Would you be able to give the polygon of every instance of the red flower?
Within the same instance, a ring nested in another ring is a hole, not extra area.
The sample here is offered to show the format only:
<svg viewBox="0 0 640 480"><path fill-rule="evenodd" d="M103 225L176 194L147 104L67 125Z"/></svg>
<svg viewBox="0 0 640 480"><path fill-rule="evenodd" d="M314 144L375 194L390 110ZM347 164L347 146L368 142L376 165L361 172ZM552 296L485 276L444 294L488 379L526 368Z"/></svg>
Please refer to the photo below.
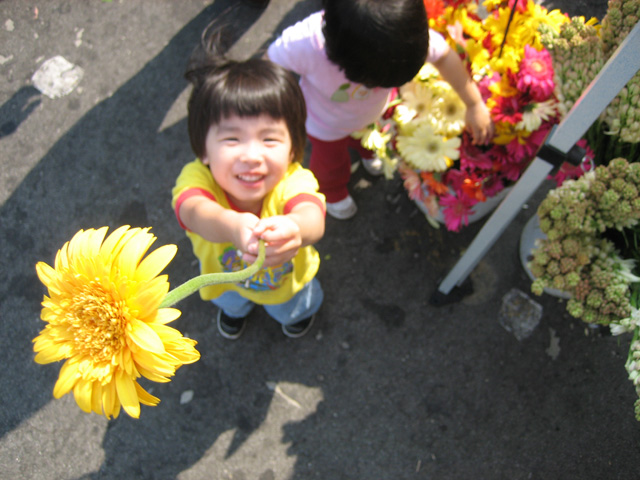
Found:
<svg viewBox="0 0 640 480"><path fill-rule="evenodd" d="M435 19L439 17L443 14L444 10L444 6L442 0L423 0L424 2L425 9L427 13L428 18L432 18Z"/></svg>
<svg viewBox="0 0 640 480"><path fill-rule="evenodd" d="M483 191L482 186L482 182L474 175L469 178L465 179L461 187L461 191L468 197L477 200L478 202L482 202L486 201L486 196Z"/></svg>
<svg viewBox="0 0 640 480"><path fill-rule="evenodd" d="M504 122L512 124L516 124L522 120L522 114L521 110L522 106L520 100L520 95L505 97L497 97L495 100L495 105L490 111L495 122Z"/></svg>

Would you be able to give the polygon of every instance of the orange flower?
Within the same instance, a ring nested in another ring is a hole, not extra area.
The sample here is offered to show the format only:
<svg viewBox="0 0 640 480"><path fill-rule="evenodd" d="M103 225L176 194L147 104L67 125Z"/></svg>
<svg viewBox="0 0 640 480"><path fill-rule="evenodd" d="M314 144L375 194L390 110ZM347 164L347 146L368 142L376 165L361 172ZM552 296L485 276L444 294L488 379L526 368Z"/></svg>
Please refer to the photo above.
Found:
<svg viewBox="0 0 640 480"><path fill-rule="evenodd" d="M464 192L467 197L473 198L481 202L486 201L486 197L482 190L482 185L480 182L473 180L469 178L465 178L461 186L461 190Z"/></svg>
<svg viewBox="0 0 640 480"><path fill-rule="evenodd" d="M424 4L428 17L434 19L439 17L443 14L444 10L444 5L442 0L423 0Z"/></svg>
<svg viewBox="0 0 640 480"><path fill-rule="evenodd" d="M431 193L439 196L448 193L449 189L445 184L436 179L432 172L426 172L424 171L419 173L423 181Z"/></svg>

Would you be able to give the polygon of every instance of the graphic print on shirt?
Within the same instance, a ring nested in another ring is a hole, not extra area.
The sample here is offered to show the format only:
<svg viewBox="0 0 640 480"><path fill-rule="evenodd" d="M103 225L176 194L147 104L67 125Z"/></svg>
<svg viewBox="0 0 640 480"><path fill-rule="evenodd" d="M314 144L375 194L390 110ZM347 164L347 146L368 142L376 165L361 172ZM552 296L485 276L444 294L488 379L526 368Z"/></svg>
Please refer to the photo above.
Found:
<svg viewBox="0 0 640 480"><path fill-rule="evenodd" d="M366 100L371 94L372 90L369 89L359 84L355 84L355 86L351 92L348 91L352 86L352 84L347 82L339 86L337 90L330 97L333 102L342 103L348 102L350 98L357 100Z"/></svg>
<svg viewBox="0 0 640 480"><path fill-rule="evenodd" d="M245 282L238 285L246 289L258 291L273 290L279 288L282 284L285 276L293 271L293 263L289 261L279 266L261 269L252 277ZM224 272L232 272L241 270L247 268L248 264L242 260L236 248L229 245L220 256L219 260Z"/></svg>

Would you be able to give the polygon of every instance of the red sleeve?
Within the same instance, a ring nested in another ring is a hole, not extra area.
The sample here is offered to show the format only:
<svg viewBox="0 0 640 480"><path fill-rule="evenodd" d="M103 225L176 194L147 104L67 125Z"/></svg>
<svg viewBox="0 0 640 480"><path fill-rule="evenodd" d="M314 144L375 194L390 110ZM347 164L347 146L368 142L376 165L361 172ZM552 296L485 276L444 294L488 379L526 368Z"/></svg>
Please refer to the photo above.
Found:
<svg viewBox="0 0 640 480"><path fill-rule="evenodd" d="M182 192L179 196L176 201L175 210L176 217L180 226L185 230L189 230L188 229L181 220L179 214L180 208L182 203L187 199L194 196L204 196L214 201L216 201L212 193L206 190L199 188L191 188Z"/></svg>
<svg viewBox="0 0 640 480"><path fill-rule="evenodd" d="M284 212L285 215L291 212L294 207L301 203L307 202L311 202L315 204L320 208L324 215L326 215L325 207L323 203L317 196L310 194L302 193L297 195L285 203Z"/></svg>

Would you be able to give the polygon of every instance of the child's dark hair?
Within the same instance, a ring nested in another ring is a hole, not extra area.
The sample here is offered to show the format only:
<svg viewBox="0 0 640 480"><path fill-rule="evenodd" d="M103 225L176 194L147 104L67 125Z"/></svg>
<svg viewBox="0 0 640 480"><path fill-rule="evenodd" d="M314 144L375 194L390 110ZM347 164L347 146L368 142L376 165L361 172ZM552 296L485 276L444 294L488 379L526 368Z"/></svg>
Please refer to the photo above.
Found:
<svg viewBox="0 0 640 480"><path fill-rule="evenodd" d="M426 60L428 49L428 20L423 0L323 0L324 14L323 32L325 39L325 50L330 61L339 66L349 80L370 87L396 87L405 84L415 76Z"/></svg>
<svg viewBox="0 0 640 480"><path fill-rule="evenodd" d="M234 115L241 117L251 117L267 115L276 120L283 119L288 127L295 161L302 161L306 139L305 121L306 117L305 100L295 77L291 72L268 60L255 58L242 61L237 61L225 58L221 53L222 48L220 33L218 32L205 38L204 34L202 44L190 58L185 77L193 86L188 103L188 124L189 136L192 149L199 158L203 158L205 154L206 137L210 127L219 123L223 118Z"/></svg>

